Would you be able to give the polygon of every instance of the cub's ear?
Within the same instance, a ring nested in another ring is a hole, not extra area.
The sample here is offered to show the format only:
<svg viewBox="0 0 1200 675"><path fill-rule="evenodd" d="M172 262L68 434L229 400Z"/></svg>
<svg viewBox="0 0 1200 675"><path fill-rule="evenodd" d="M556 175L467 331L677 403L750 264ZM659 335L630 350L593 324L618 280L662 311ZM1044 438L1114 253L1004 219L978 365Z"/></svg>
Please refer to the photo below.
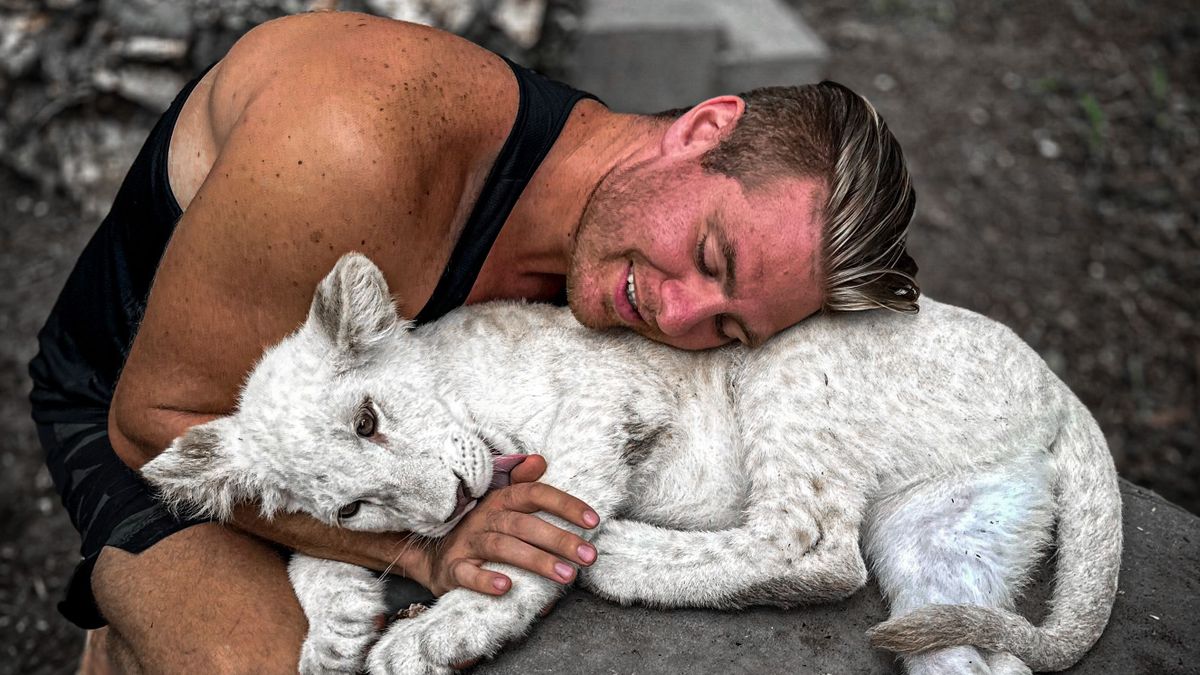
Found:
<svg viewBox="0 0 1200 675"><path fill-rule="evenodd" d="M341 257L330 273L318 285L307 320L308 325L327 338L339 352L356 362L368 356L372 348L397 329L405 331L412 323L400 318L393 304L384 276L377 266L361 253L349 253Z"/></svg>
<svg viewBox="0 0 1200 675"><path fill-rule="evenodd" d="M267 485L258 469L260 464L247 454L249 444L243 440L235 418L226 417L193 427L175 441L163 452L141 468L142 475L158 492L161 499L176 514L227 521L235 504L260 500L263 515L270 515L282 505L282 495L275 489Z"/></svg>

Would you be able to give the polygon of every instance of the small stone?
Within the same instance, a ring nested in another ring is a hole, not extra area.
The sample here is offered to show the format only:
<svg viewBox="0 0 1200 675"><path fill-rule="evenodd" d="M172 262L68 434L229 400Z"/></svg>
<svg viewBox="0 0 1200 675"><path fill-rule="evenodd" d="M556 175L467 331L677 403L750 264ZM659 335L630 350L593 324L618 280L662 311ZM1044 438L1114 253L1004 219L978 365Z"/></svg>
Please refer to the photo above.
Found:
<svg viewBox="0 0 1200 675"><path fill-rule="evenodd" d="M887 92L892 90L896 84L896 80L888 74L884 73L880 73L874 77L873 84L876 89L882 92Z"/></svg>
<svg viewBox="0 0 1200 675"><path fill-rule="evenodd" d="M1058 144L1049 138L1042 138L1037 141L1037 143L1039 154L1045 158L1050 159L1054 159L1060 156L1060 149Z"/></svg>
<svg viewBox="0 0 1200 675"><path fill-rule="evenodd" d="M160 112L165 110L185 83L184 77L169 69L129 65L104 78L104 83L110 85L110 89L130 100L143 105L155 111ZM101 86L99 71L96 80L97 86Z"/></svg>
<svg viewBox="0 0 1200 675"><path fill-rule="evenodd" d="M42 50L42 43L39 37L48 24L48 18L45 14L35 13L0 16L0 68L10 76L16 78L26 74L37 62Z"/></svg>
<svg viewBox="0 0 1200 675"><path fill-rule="evenodd" d="M493 12L492 21L507 35L523 48L528 49L533 47L537 42L541 34L543 21L546 11L546 0L502 0Z"/></svg>
<svg viewBox="0 0 1200 675"><path fill-rule="evenodd" d="M425 4L416 0L366 0L366 5L373 14L403 21L428 25L437 25L437 19Z"/></svg>
<svg viewBox="0 0 1200 675"><path fill-rule="evenodd" d="M32 213L37 218L43 218L49 213L49 206L47 202L39 200L33 206Z"/></svg>
<svg viewBox="0 0 1200 675"><path fill-rule="evenodd" d="M1023 83L1023 78L1019 75L1010 71L1003 74L1001 80L1003 85L1010 90L1016 90L1020 88Z"/></svg>
<svg viewBox="0 0 1200 675"><path fill-rule="evenodd" d="M976 106L971 109L968 114L971 121L975 124L981 126L987 123L990 117L986 109Z"/></svg>
<svg viewBox="0 0 1200 675"><path fill-rule="evenodd" d="M162 37L186 39L191 36L193 30L192 3L172 0L102 0L100 4L101 14L112 22L120 32L126 35L152 35Z"/></svg>
<svg viewBox="0 0 1200 675"><path fill-rule="evenodd" d="M165 38L150 36L136 36L118 44L117 52L126 58L143 61L154 62L159 62L179 60L187 54L188 44L185 40L174 38Z"/></svg>

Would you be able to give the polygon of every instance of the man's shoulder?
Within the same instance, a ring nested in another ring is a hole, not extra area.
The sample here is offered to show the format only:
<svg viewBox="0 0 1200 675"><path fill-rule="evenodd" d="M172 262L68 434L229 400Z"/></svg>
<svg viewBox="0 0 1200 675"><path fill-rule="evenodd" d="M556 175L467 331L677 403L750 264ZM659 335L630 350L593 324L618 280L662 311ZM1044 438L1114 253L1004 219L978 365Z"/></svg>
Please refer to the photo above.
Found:
<svg viewBox="0 0 1200 675"><path fill-rule="evenodd" d="M221 73L214 87L214 105L221 110L214 121L231 129L250 110L259 115L304 118L311 114L332 124L349 125L361 133L375 132L380 141L402 145L410 155L439 145L456 144L464 151L476 150L497 135L501 144L516 112L517 98L514 76L501 58L459 37L420 25L354 13L321 12L287 17L261 25L240 39L222 62Z"/></svg>
<svg viewBox="0 0 1200 675"><path fill-rule="evenodd" d="M214 136L227 164L258 164L263 160L288 158L292 171L273 169L261 178L282 177L295 192L342 194L333 200L353 212L366 208L379 221L402 227L407 222L446 231L432 238L449 241L499 152L515 118L518 98L513 72L498 56L455 36L423 26L358 14L329 12L293 16L263 24L242 38L221 63L212 90L210 106ZM437 241L434 248L445 248L445 241Z"/></svg>

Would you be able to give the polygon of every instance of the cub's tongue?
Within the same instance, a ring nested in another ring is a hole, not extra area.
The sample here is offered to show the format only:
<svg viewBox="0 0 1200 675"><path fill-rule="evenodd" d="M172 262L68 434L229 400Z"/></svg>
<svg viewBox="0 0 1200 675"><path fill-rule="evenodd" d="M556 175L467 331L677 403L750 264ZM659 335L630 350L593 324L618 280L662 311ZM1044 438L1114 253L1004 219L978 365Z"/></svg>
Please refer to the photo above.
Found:
<svg viewBox="0 0 1200 675"><path fill-rule="evenodd" d="M494 471L489 490L493 490L501 487L505 487L511 484L510 472L527 458L527 455L520 454L499 455L493 458Z"/></svg>

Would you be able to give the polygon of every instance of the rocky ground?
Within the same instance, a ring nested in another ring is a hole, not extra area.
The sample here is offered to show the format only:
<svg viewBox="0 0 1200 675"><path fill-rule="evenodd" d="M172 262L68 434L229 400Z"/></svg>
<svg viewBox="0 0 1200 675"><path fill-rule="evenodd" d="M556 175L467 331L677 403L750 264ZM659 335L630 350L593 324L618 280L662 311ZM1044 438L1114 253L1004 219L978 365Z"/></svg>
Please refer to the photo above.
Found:
<svg viewBox="0 0 1200 675"><path fill-rule="evenodd" d="M1140 3L1129 0L981 3L944 0L875 0L867 3L795 2L807 21L833 48L832 77L866 94L882 111L907 151L920 195L911 248L921 264L924 287L933 296L983 312L1010 325L1039 351L1093 411L1104 429L1122 474L1197 513L1200 509L1200 279L1200 6L1186 0ZM25 371L35 332L94 224L63 198L41 194L9 173L0 173L0 636L0 673L67 673L73 667L82 636L53 611L78 544L42 466L25 398L29 385Z"/></svg>

